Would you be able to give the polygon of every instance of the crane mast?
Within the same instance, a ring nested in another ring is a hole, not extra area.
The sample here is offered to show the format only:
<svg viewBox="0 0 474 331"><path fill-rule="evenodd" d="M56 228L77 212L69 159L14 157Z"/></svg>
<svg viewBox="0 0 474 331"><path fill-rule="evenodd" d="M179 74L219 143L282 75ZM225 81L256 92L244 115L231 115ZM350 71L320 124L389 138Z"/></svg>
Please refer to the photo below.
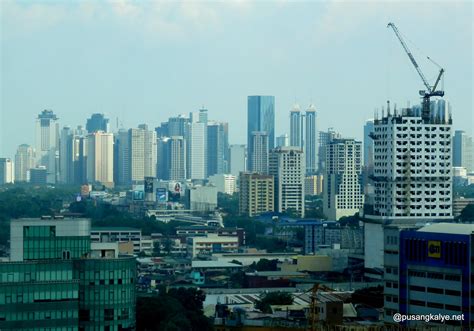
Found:
<svg viewBox="0 0 474 331"><path fill-rule="evenodd" d="M438 85L445 70L438 65L438 64L428 57L428 59L440 68L440 71L436 80L435 85L431 86L426 78L408 47L402 37L398 29L394 23L390 22L387 26L392 28L393 30L416 70L418 74L422 80L426 90L420 90L419 93L423 98L422 109L422 117L424 120L428 120L430 116L430 97L435 96L444 97L444 91L440 90L436 91Z"/></svg>

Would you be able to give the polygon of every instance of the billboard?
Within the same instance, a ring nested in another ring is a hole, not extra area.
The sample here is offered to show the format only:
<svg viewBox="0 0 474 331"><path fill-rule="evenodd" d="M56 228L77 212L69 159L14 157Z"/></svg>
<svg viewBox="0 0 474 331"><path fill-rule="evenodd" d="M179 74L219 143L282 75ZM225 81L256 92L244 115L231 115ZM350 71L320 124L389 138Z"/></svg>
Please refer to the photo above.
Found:
<svg viewBox="0 0 474 331"><path fill-rule="evenodd" d="M167 198L167 192L166 188L157 188L156 193L156 201L159 203L166 203L168 199Z"/></svg>
<svg viewBox="0 0 474 331"><path fill-rule="evenodd" d="M144 189L145 193L152 193L154 192L153 188L154 182L154 177L145 177L144 182Z"/></svg>

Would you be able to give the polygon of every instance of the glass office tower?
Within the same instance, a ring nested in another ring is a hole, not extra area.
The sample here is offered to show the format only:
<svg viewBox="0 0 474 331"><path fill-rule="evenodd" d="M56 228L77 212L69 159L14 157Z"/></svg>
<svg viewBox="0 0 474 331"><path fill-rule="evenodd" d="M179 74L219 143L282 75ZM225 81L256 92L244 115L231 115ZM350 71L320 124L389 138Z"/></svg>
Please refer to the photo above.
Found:
<svg viewBox="0 0 474 331"><path fill-rule="evenodd" d="M46 219L29 219L11 220L11 251L10 262L0 263L0 330L38 330L71 331L101 330L106 331L135 330L135 292L136 262L134 257L118 258L118 246L104 248L97 244L90 244L90 219Z"/></svg>
<svg viewBox="0 0 474 331"><path fill-rule="evenodd" d="M261 131L268 133L268 149L270 150L274 148L275 136L275 100L274 96L248 96L248 113L247 118L248 122L247 131L247 145L248 151L247 168L251 170L253 152L251 144L252 132Z"/></svg>

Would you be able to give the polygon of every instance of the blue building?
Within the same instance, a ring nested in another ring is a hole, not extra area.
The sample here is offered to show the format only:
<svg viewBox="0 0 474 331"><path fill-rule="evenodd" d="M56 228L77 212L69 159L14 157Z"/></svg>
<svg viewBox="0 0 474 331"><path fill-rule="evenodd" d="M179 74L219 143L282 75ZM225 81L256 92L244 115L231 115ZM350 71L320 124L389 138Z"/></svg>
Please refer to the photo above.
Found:
<svg viewBox="0 0 474 331"><path fill-rule="evenodd" d="M385 277L385 298L389 300L385 304L386 321L391 320L396 312L405 315L421 315L438 314L451 316L451 320L446 321L442 324L458 327L469 326L474 319L474 292L472 288L474 258L473 253L474 224L437 223L425 226L417 230L412 229L401 231L398 242L399 252L388 250L386 244L385 255L393 255L393 260L399 261L399 265L388 263L385 273L394 277ZM428 325L442 322L433 320L428 323L424 321L410 321L405 323L411 327L419 324ZM386 238L391 243L397 243L397 237ZM385 262L391 262L386 257Z"/></svg>
<svg viewBox="0 0 474 331"><path fill-rule="evenodd" d="M260 131L268 133L268 145L269 151L275 147L275 100L274 96L248 96L248 108L247 119L248 123L247 130L247 142L248 154L247 165L248 169L251 169L253 152L252 148L251 139L252 132Z"/></svg>

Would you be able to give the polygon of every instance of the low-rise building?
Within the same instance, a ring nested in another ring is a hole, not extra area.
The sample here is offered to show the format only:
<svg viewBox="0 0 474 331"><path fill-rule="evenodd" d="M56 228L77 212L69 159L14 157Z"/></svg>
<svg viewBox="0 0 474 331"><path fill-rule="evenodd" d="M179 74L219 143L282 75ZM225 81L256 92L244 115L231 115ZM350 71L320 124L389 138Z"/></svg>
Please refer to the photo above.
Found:
<svg viewBox="0 0 474 331"><path fill-rule="evenodd" d="M214 253L228 253L237 252L239 247L239 242L237 237L229 237L219 236L216 234L207 234L206 236L188 237L187 240L187 248L188 256L194 258L200 255L204 256L208 256Z"/></svg>
<svg viewBox="0 0 474 331"><path fill-rule="evenodd" d="M236 180L237 177L231 174L215 174L217 175L210 176L208 179L210 183L217 187L218 191L219 192L224 193L230 195L234 194L237 191Z"/></svg>
<svg viewBox="0 0 474 331"><path fill-rule="evenodd" d="M137 254L142 251L141 239L142 241L142 233L140 229L125 227L97 227L91 229L90 233L91 241L94 242L117 242L122 243L131 242L133 243L134 253Z"/></svg>

